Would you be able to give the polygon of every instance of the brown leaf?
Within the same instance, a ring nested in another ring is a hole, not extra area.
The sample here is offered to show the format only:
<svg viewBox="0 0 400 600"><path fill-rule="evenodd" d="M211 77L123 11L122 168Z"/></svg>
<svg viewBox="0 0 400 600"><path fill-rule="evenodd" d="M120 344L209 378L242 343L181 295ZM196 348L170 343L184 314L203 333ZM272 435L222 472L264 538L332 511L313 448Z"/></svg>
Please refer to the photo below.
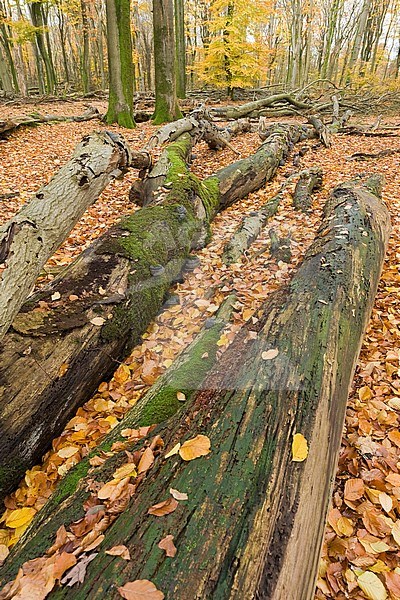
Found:
<svg viewBox="0 0 400 600"><path fill-rule="evenodd" d="M392 572L388 572L384 573L386 585L390 593L394 600L400 600L400 575L394 571Z"/></svg>
<svg viewBox="0 0 400 600"><path fill-rule="evenodd" d="M54 566L54 575L55 579L60 579L67 570L74 566L77 562L75 555L66 552L62 552L62 553L56 556Z"/></svg>
<svg viewBox="0 0 400 600"><path fill-rule="evenodd" d="M176 555L177 549L174 544L173 542L174 536L170 535L168 535L160 541L158 545L160 549L164 550L167 556L172 558Z"/></svg>
<svg viewBox="0 0 400 600"><path fill-rule="evenodd" d="M345 484L344 493L344 497L346 500L353 501L360 499L364 493L364 483L362 479L356 478L348 479Z"/></svg>
<svg viewBox="0 0 400 600"><path fill-rule="evenodd" d="M148 514L156 516L163 516L171 513L175 511L178 505L177 499L173 498L169 498L169 499L154 505L148 509Z"/></svg>
<svg viewBox="0 0 400 600"><path fill-rule="evenodd" d="M154 462L154 454L151 448L149 447L147 448L146 448L142 455L137 468L138 470L138 474L144 473L145 472L149 469L150 469Z"/></svg>
<svg viewBox="0 0 400 600"><path fill-rule="evenodd" d="M106 551L105 553L112 556L119 556L128 561L131 559L129 549L124 545L117 545Z"/></svg>
<svg viewBox="0 0 400 600"><path fill-rule="evenodd" d="M131 582L126 583L123 587L119 587L117 588L121 596L126 600L164 600L164 595L161 591L157 589L155 585L148 580L144 579L142 580L138 580Z"/></svg>
<svg viewBox="0 0 400 600"><path fill-rule="evenodd" d="M89 555L84 555L69 572L65 575L61 581L61 584L65 585L66 583L70 588L77 583L83 583L86 574L86 570L89 563L96 558L98 553L93 553Z"/></svg>

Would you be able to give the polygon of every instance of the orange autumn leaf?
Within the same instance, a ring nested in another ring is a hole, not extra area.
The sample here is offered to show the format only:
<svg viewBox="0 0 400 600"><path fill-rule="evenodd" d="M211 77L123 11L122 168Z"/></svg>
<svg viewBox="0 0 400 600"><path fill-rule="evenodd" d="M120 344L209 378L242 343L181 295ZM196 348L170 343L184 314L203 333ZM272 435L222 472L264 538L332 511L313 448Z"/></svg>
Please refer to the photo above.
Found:
<svg viewBox="0 0 400 600"><path fill-rule="evenodd" d="M175 511L178 505L178 501L172 497L155 505L154 505L149 508L147 512L152 515L161 517L169 514Z"/></svg>
<svg viewBox="0 0 400 600"><path fill-rule="evenodd" d="M344 497L346 500L353 501L360 499L364 493L364 483L362 479L356 478L348 479L345 484L344 493Z"/></svg>
<svg viewBox="0 0 400 600"><path fill-rule="evenodd" d="M163 550L164 550L167 556L172 558L176 555L177 549L173 542L174 536L170 535L167 535L166 537L161 540L158 544L158 547Z"/></svg>
<svg viewBox="0 0 400 600"><path fill-rule="evenodd" d="M155 585L148 580L144 579L142 580L138 580L131 582L126 583L124 586L117 588L121 596L126 600L164 600L164 595L161 591L157 589Z"/></svg>
<svg viewBox="0 0 400 600"><path fill-rule="evenodd" d="M393 430L388 433L388 437L396 446L400 448L400 431L397 430Z"/></svg>
<svg viewBox="0 0 400 600"><path fill-rule="evenodd" d="M112 556L119 556L125 560L129 561L131 559L129 549L124 545L117 545L106 551L105 553Z"/></svg>
<svg viewBox="0 0 400 600"><path fill-rule="evenodd" d="M194 438L190 439L183 443L179 450L179 454L184 461L190 461L200 457L206 455L210 452L210 448L211 444L210 440L207 436L203 435L198 435Z"/></svg>
<svg viewBox="0 0 400 600"><path fill-rule="evenodd" d="M147 448L146 448L141 457L137 468L139 474L146 472L153 465L154 461L154 454L151 448L149 447Z"/></svg>
<svg viewBox="0 0 400 600"><path fill-rule="evenodd" d="M54 575L55 579L60 579L66 571L72 567L77 563L77 559L75 555L67 552L63 552L56 556L54 566Z"/></svg>

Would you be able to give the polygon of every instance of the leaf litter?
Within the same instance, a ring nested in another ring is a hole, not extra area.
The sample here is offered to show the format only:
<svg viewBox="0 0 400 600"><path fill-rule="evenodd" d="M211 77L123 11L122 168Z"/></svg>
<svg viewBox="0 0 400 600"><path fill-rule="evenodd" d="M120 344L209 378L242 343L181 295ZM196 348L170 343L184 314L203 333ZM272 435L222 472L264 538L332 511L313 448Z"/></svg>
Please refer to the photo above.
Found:
<svg viewBox="0 0 400 600"><path fill-rule="evenodd" d="M392 140L336 136L333 147L310 152L303 159L302 168L313 166L316 159L326 172L323 188L315 197L312 212L307 219L292 209L289 196L285 196L278 213L269 223L282 236L292 235L292 264L277 263L267 255L268 237L265 231L238 264L227 267L221 261L222 246L247 211L256 210L277 191L290 164L283 168L275 180L216 217L212 225L213 238L209 246L198 253L201 263L176 290L180 304L167 309L152 323L143 337L143 341L119 367L110 382L103 382L94 397L78 410L40 464L28 471L16 492L7 498L0 531L0 563L52 493L59 479L103 439L191 341L225 296L234 288L238 299L232 323L227 326L218 343L220 353L230 344L243 322L257 319L257 310L268 294L287 281L314 237L321 210L321 200L334 185L356 174L357 166L344 159L355 150L383 149L391 145ZM368 163L370 171L386 174L384 197L392 213L393 233L373 313L364 341L349 402L336 482L326 528L316 598L400 598L400 448L399 417L400 402L399 327L398 308L400 296L400 204L396 178L400 164L398 156ZM0 223L14 215L22 203L53 175L60 161L67 161L75 145L83 135L93 130L93 123L53 125L51 137L46 126L15 132L1 149L0 180L5 193L18 190L19 196L0 208ZM37 560L35 577L22 573L18 585L30 589L47 589L41 574L55 585L67 570L69 583L82 581L88 560L97 553L87 554L72 565L73 558L60 559L62 545L79 542L85 549L101 544L107 513L102 507L114 500L119 508L125 506L140 466L136 463L136 471L124 465L102 493L96 519L96 530L79 527L59 530L58 547ZM123 181L113 182L75 228L43 272L38 284L48 282L83 249L125 212L132 209L126 195L135 173L129 173ZM122 597L162 599L164 595L150 582L139 580L119 588ZM210 175L215 168L215 157L201 142L192 168L200 176ZM132 133L121 130L133 147L140 148L153 129L145 123ZM248 134L234 141L244 157L259 145L256 136ZM218 154L219 168L233 161L232 152L225 148ZM186 444L177 443L163 458L179 454ZM152 461L149 452L141 465L151 469ZM20 155L26 156L25 165L20 164ZM104 459L97 455L94 459L99 465ZM171 535L160 541L168 545ZM272 360L269 352L264 360Z"/></svg>

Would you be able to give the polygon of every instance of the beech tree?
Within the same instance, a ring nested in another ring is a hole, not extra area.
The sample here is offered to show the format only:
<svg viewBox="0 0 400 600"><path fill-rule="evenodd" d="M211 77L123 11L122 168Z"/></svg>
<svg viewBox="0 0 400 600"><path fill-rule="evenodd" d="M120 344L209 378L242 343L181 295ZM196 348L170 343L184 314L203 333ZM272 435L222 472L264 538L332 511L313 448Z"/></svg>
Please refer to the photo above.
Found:
<svg viewBox="0 0 400 600"><path fill-rule="evenodd" d="M153 123L159 124L177 119L182 116L178 105L175 72L175 39L174 16L174 7L173 0L153 0L153 22L154 44L155 80L155 90L156 94L155 105L155 110L153 116Z"/></svg>
<svg viewBox="0 0 400 600"><path fill-rule="evenodd" d="M109 71L109 102L106 117L107 123L117 123L122 126L129 128L135 127L133 111L134 73L132 55L132 43L130 25L130 0L106 0L107 27L108 29L107 40Z"/></svg>

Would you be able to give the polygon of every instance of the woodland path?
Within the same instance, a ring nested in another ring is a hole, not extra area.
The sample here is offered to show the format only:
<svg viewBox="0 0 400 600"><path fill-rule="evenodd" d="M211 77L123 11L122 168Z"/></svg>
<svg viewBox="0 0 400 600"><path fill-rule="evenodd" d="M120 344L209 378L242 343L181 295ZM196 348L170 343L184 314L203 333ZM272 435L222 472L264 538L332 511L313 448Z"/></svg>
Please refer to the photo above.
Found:
<svg viewBox="0 0 400 600"><path fill-rule="evenodd" d="M373 152L400 146L400 138L370 138L358 136L335 136L333 146L327 150L313 140L307 144L312 148L301 160L301 169L319 165L325 171L322 189L316 194L310 215L294 211L287 191L279 209L257 241L252 245L242 263L226 266L221 261L223 245L246 212L257 209L277 192L286 174L299 170L289 159L276 178L262 189L218 215L212 225L212 242L198 254L201 264L175 289L181 303L164 311L148 329L142 342L119 367L110 383L102 383L97 394L72 419L60 437L53 441L53 450L46 455L42 464L29 471L18 489L6 502L8 508L0 524L0 546L14 543L28 523L16 530L5 526L6 517L16 508L31 507L32 517L49 496L57 480L106 434L190 342L225 297L234 290L237 295L234 317L219 341L222 353L243 323L250 318L268 294L286 282L314 237L324 201L333 186L360 173L382 173L386 179L383 196L391 212L393 230L386 262L369 328L365 337L349 401L338 472L326 532L316 598L373 598L356 585L353 570L359 568L379 573L393 599L400 598L400 535L395 546L385 523L387 515L397 522L400 517L400 292L400 155L362 162L345 160L355 152ZM47 124L19 130L0 143L0 225L16 213L20 205L50 177L67 160L82 135L101 128L100 122ZM48 263L42 282L48 281L59 267L67 264L108 226L132 207L127 195L136 172L131 170L123 180L113 182L75 228L65 243ZM196 148L192 170L203 177L226 165L236 158L228 147L216 154L201 142ZM280 236L291 236L293 257L291 264L277 263L269 255L269 230L272 226ZM111 127L123 134L132 148L141 148L155 128L148 124L141 124L134 130ZM246 157L260 144L257 134L246 134L234 139L234 146ZM52 104L48 107L40 105L41 113L77 114L85 107L76 103ZM28 112L29 107L5 107L8 117ZM2 195L19 192L15 198L2 199ZM384 120L394 125L398 120L391 118ZM102 102L93 102L101 110Z"/></svg>

